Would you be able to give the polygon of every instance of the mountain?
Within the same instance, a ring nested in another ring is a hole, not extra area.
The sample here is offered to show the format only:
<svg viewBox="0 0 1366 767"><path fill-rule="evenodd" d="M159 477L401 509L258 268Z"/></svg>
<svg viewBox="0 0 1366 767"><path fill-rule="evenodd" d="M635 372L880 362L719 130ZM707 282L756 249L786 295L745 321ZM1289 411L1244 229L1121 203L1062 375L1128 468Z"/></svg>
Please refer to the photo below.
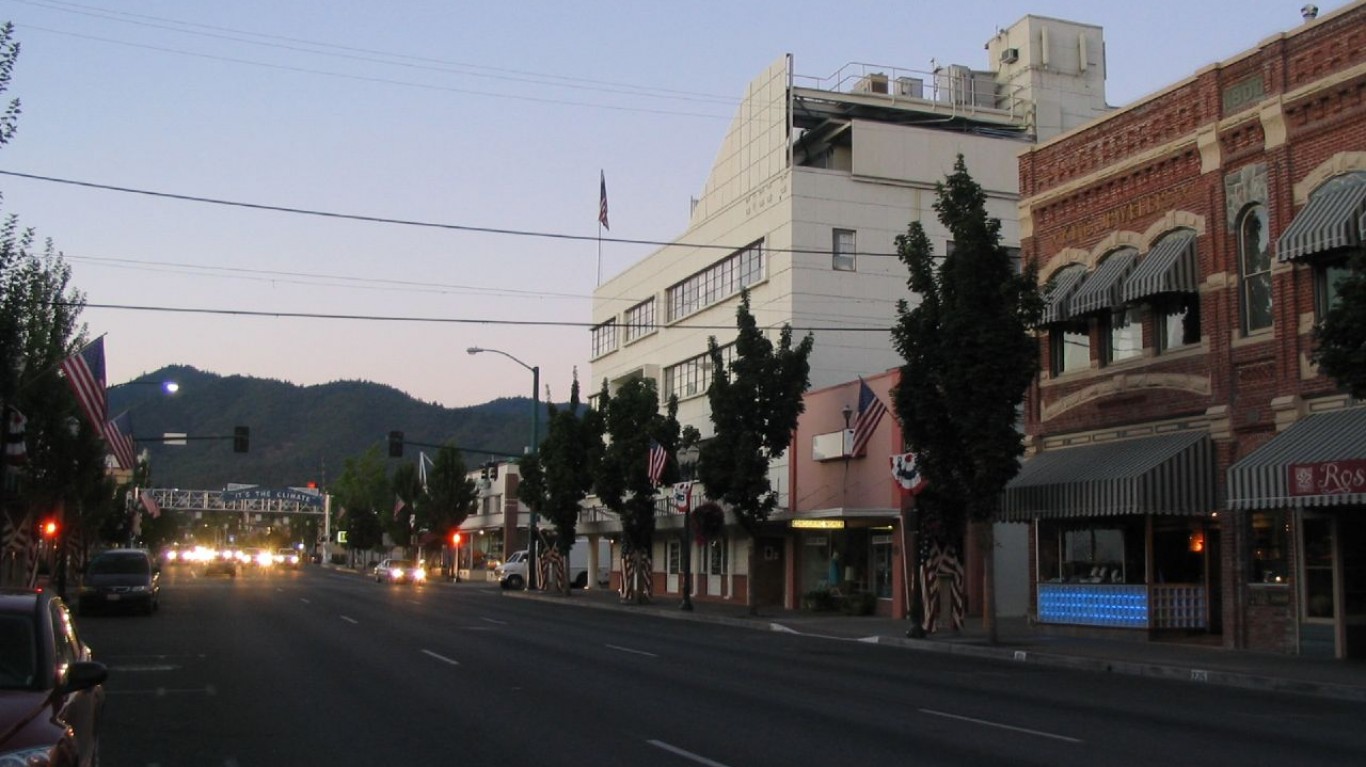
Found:
<svg viewBox="0 0 1366 767"><path fill-rule="evenodd" d="M420 401L390 386L361 381L341 381L311 386L244 376L222 376L186 366L170 366L142 376L138 381L109 388L110 414L128 412L138 449L148 451L153 486L216 490L230 483L257 484L270 487L303 486L312 480L324 487L341 474L346 459L357 457L374 447L387 457L389 431L404 431L405 457L388 461L416 461L420 450L433 456L438 446L451 443L462 449L467 466L497 457L520 454L530 438L530 398L503 398L476 406L454 409ZM239 425L249 428L249 450L245 453L234 453L232 436ZM168 432L188 434L186 445L161 445L161 435ZM175 381L180 389L171 396L158 387L141 382ZM540 421L543 435L546 418L543 410Z"/></svg>

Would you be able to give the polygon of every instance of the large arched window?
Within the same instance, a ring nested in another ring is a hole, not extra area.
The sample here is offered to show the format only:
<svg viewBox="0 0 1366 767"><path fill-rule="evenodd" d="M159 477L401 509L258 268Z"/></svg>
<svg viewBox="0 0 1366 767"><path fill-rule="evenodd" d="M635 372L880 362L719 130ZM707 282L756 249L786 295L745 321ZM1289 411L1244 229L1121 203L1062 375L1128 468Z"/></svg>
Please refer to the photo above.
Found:
<svg viewBox="0 0 1366 767"><path fill-rule="evenodd" d="M1238 231L1242 328L1245 335L1271 327L1273 319L1272 306L1272 282L1269 231L1266 210L1261 204L1254 204L1245 209L1240 219Z"/></svg>

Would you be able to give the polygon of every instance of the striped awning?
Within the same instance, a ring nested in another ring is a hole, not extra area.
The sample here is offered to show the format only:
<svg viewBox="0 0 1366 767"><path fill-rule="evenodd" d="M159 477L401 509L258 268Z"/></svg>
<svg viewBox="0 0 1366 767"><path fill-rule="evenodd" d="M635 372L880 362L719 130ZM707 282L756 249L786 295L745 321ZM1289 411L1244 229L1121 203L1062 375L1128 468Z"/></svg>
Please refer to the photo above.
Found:
<svg viewBox="0 0 1366 767"><path fill-rule="evenodd" d="M1123 303L1121 290L1125 280L1133 269L1136 260L1137 252L1131 249L1126 249L1111 254L1097 266L1095 271L1072 297L1070 306L1071 316L1077 316L1099 311L1110 311Z"/></svg>
<svg viewBox="0 0 1366 767"><path fill-rule="evenodd" d="M1056 275L1052 288L1044 299L1045 306L1040 322L1045 325L1067 320L1071 316L1069 312L1069 300L1072 294L1086 277L1087 272L1082 268L1069 268Z"/></svg>
<svg viewBox="0 0 1366 767"><path fill-rule="evenodd" d="M1203 515L1215 509L1217 468L1214 451L1207 432L1192 430L1163 435L1046 451L1024 462L1018 475L1006 487L1002 495L999 521L1022 522L1034 519L1146 514Z"/></svg>
<svg viewBox="0 0 1366 767"><path fill-rule="evenodd" d="M1277 241L1277 259L1283 262L1339 248L1358 246L1362 242L1361 219L1366 198L1366 183L1352 183L1314 194Z"/></svg>
<svg viewBox="0 0 1366 767"><path fill-rule="evenodd" d="M1196 234L1188 229L1165 237L1145 255L1123 285L1122 296L1125 303L1164 293L1193 293L1198 291L1199 278L1195 244Z"/></svg>
<svg viewBox="0 0 1366 767"><path fill-rule="evenodd" d="M1230 467L1228 471L1228 508L1233 510L1366 504L1366 492L1341 492L1317 494L1292 493L1289 468L1296 464L1317 464L1336 461L1358 461L1366 459L1366 406L1347 409L1317 414L1299 421Z"/></svg>

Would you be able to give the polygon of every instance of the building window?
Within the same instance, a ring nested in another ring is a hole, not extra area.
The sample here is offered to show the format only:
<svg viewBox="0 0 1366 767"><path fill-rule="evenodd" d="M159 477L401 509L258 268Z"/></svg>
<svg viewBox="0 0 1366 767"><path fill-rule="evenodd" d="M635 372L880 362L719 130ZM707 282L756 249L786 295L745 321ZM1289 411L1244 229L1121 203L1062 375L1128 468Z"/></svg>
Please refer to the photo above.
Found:
<svg viewBox="0 0 1366 767"><path fill-rule="evenodd" d="M1136 306L1127 306L1111 311L1108 320L1108 342L1105 349L1105 360L1107 364L1141 356L1143 343L1141 314Z"/></svg>
<svg viewBox="0 0 1366 767"><path fill-rule="evenodd" d="M709 354L702 354L666 368L663 372L663 397L677 396L680 400L706 393L710 386L714 372ZM735 351L734 343L721 348L722 362L729 368L734 361Z"/></svg>
<svg viewBox="0 0 1366 767"><path fill-rule="evenodd" d="M853 230L835 229L833 233L833 269L837 271L855 271L856 265L855 257L856 251L856 235Z"/></svg>
<svg viewBox="0 0 1366 767"><path fill-rule="evenodd" d="M675 321L736 294L743 288L758 283L764 276L764 262L762 241L729 256L721 261L669 288L667 292L669 320Z"/></svg>
<svg viewBox="0 0 1366 767"><path fill-rule="evenodd" d="M1201 334L1198 294L1169 294L1154 300L1152 305L1156 321L1157 343L1159 353L1200 343Z"/></svg>
<svg viewBox="0 0 1366 767"><path fill-rule="evenodd" d="M725 575L727 571L728 557L728 548L726 539L722 537L710 542L709 546L708 563L707 571L709 575Z"/></svg>
<svg viewBox="0 0 1366 767"><path fill-rule="evenodd" d="M617 328L615 318L592 328L591 353L594 358L615 350L617 346Z"/></svg>
<svg viewBox="0 0 1366 767"><path fill-rule="evenodd" d="M667 542L667 573L671 575L678 575L681 571L681 544L678 540L674 539Z"/></svg>
<svg viewBox="0 0 1366 767"><path fill-rule="evenodd" d="M624 314L625 336L624 340L628 343L652 332L656 329L655 324L655 299L651 298L628 309Z"/></svg>
<svg viewBox="0 0 1366 767"><path fill-rule="evenodd" d="M1351 269L1344 258L1333 261L1314 265L1314 278L1315 288L1314 292L1316 315L1320 323L1324 320L1328 312L1339 300L1342 283L1351 275Z"/></svg>
<svg viewBox="0 0 1366 767"><path fill-rule="evenodd" d="M1243 332L1247 334L1271 327L1273 319L1272 308L1272 282L1269 232L1265 208L1259 204L1254 204L1245 211L1239 224L1239 252Z"/></svg>
<svg viewBox="0 0 1366 767"><path fill-rule="evenodd" d="M1083 319L1052 324L1049 329L1050 343L1051 372L1055 376L1090 368L1090 342L1088 322Z"/></svg>
<svg viewBox="0 0 1366 767"><path fill-rule="evenodd" d="M1252 570L1250 583L1286 585L1288 581L1289 545L1289 533L1285 510L1280 510L1253 512L1251 516L1252 534L1251 538L1252 552L1251 562Z"/></svg>

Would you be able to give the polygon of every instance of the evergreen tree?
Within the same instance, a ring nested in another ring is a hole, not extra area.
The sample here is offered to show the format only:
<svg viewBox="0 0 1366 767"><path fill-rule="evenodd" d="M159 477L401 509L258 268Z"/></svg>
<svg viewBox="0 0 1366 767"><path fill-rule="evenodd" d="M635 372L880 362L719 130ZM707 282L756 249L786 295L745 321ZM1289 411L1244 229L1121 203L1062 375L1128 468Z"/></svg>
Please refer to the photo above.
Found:
<svg viewBox="0 0 1366 767"><path fill-rule="evenodd" d="M898 322L892 333L895 346L905 360L892 400L909 449L915 452L928 489L920 496L924 512L951 536L961 535L969 521L982 523L979 539L984 551L986 604L984 614L991 639L995 639L991 520L1006 483L1018 473L1023 446L1016 413L1038 369L1038 347L1030 329L1037 323L1042 307L1033 267L1018 272L1008 249L1000 244L1000 221L986 216L986 195L969 174L960 154L951 173L938 187L934 207L954 246L936 268L934 252L920 222L912 222L896 242L899 257L909 270L908 288L920 301L913 309L904 298L898 305Z"/></svg>
<svg viewBox="0 0 1366 767"><path fill-rule="evenodd" d="M571 387L571 398L563 410L549 403L547 432L537 454L522 459L518 497L555 528L553 565L558 572L554 582L565 597L571 593L567 569L569 554L577 538L576 528L582 502L592 489L594 477L603 452L602 421L598 413L591 409L581 409L579 383L576 376ZM552 584L542 583L541 588L549 590Z"/></svg>
<svg viewBox="0 0 1366 767"><path fill-rule="evenodd" d="M670 397L665 414L661 414L654 379L634 378L624 382L613 396L606 381L598 400L602 420L601 432L608 438L593 478L597 493L604 506L620 516L623 533L622 546L623 592L627 598L647 603L651 597L647 576L651 571L651 555L656 515L656 485L649 480L648 458L652 440L672 455L678 443L677 397ZM667 485L677 477L676 462L669 461L660 482Z"/></svg>
<svg viewBox="0 0 1366 767"><path fill-rule="evenodd" d="M476 507L478 492L475 481L471 479L461 451L453 445L448 444L438 450L427 479L425 504L419 507L419 526L438 533L443 541L449 541L451 534L458 530Z"/></svg>
<svg viewBox="0 0 1366 767"><path fill-rule="evenodd" d="M384 461L377 446L373 446L359 458L347 458L341 475L333 487L335 501L347 512L340 525L347 531L347 546L353 553L374 550L382 544L383 534L379 513L391 514L393 502L391 486L386 475Z"/></svg>
<svg viewBox="0 0 1366 767"><path fill-rule="evenodd" d="M1348 260L1349 273L1338 285L1337 298L1315 331L1316 347L1313 360L1331 377L1358 399L1366 399L1366 251L1358 250Z"/></svg>
<svg viewBox="0 0 1366 767"><path fill-rule="evenodd" d="M403 461L394 467L391 482L394 492L396 507L400 500L403 505L397 514L391 513L384 518L384 525L395 545L414 551L415 556L418 543L416 536L419 506L425 506L425 492L421 483L416 463L412 461Z"/></svg>
<svg viewBox="0 0 1366 767"><path fill-rule="evenodd" d="M715 436L702 444L696 473L708 497L724 502L750 539L747 601L753 614L758 611L754 601L755 543L760 529L778 503L768 475L771 462L783 457L804 406L803 395L809 385L809 358L814 342L809 334L794 347L791 325L783 325L776 346L758 327L751 311L748 291L742 291L736 317L738 330L733 360L728 368L716 337L711 337L708 344L713 373L708 395Z"/></svg>

